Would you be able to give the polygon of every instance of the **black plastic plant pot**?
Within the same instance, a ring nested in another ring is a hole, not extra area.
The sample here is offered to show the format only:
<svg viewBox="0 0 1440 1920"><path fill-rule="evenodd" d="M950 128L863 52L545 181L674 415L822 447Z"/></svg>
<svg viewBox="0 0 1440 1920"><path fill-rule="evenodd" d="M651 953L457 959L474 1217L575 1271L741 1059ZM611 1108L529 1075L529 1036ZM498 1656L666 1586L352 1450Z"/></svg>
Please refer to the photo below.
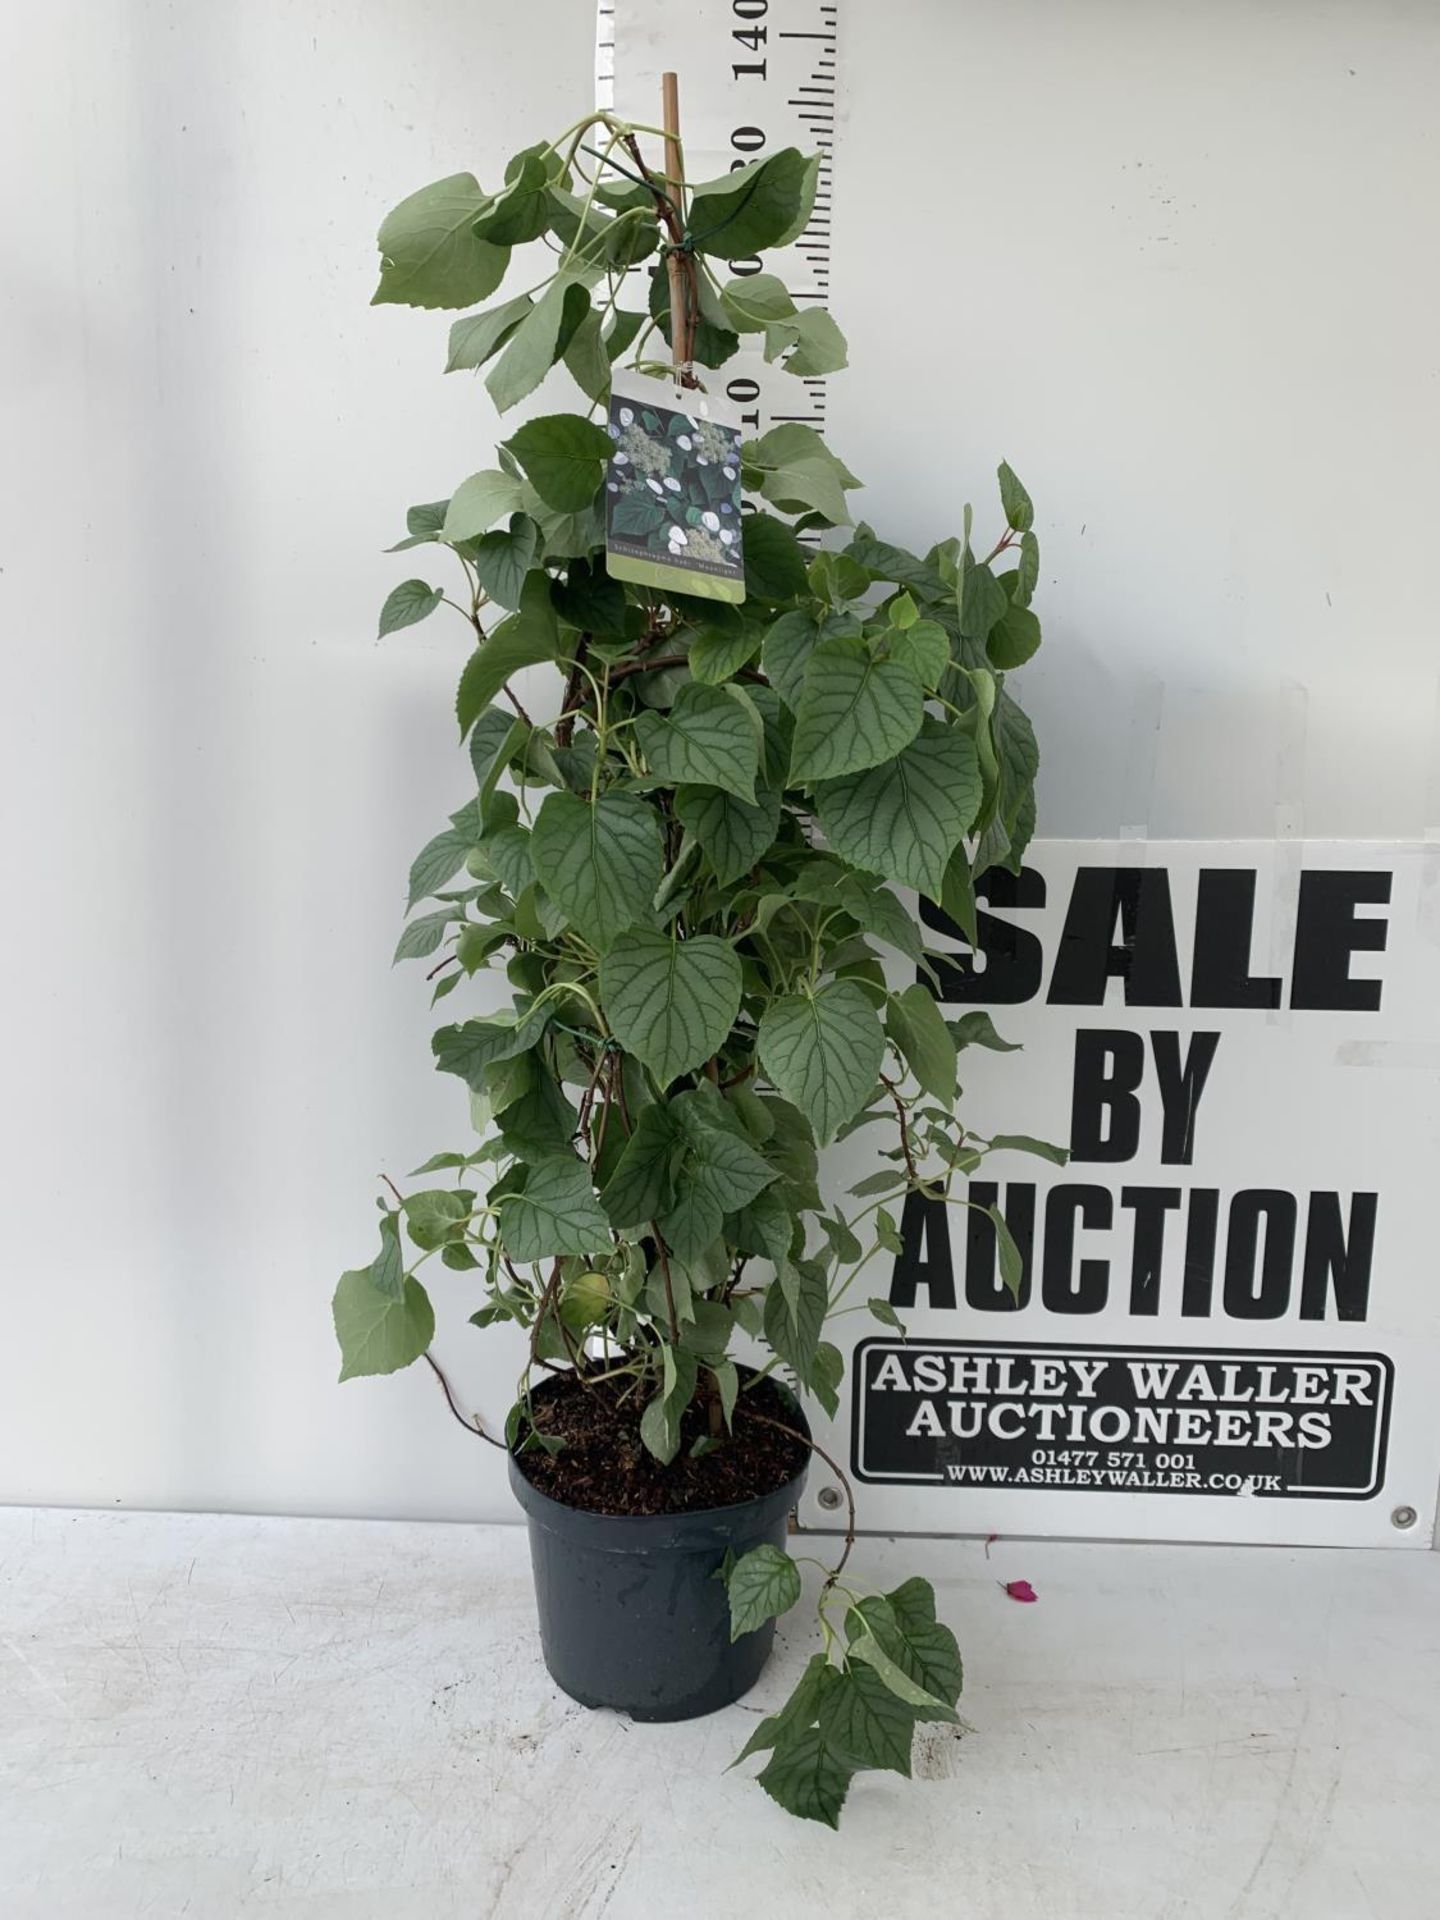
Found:
<svg viewBox="0 0 1440 1920"><path fill-rule="evenodd" d="M719 1575L727 1550L737 1558L763 1543L784 1549L788 1517L802 1490L807 1467L765 1496L721 1508L652 1516L610 1516L569 1507L535 1489L512 1454L509 1465L511 1485L527 1517L543 1653L550 1675L567 1694L587 1707L614 1708L642 1721L679 1721L715 1712L744 1695L755 1684L773 1647L774 1620L731 1643L727 1590ZM808 1428L798 1407L790 1417L808 1437Z"/></svg>

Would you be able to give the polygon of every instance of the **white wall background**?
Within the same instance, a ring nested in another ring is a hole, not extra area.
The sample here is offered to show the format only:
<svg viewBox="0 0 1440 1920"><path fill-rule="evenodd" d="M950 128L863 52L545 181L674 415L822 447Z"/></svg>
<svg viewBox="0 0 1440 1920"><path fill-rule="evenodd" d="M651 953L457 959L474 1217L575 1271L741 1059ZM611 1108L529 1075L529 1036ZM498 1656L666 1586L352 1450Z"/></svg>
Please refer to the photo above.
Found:
<svg viewBox="0 0 1440 1920"><path fill-rule="evenodd" d="M412 186L465 165L492 180L506 154L585 105L592 57L589 0L205 4L55 0L1 11L0 586L9 679L0 711L0 846L8 933L0 957L5 1336L0 1345L0 1499L438 1516L509 1512L497 1457L456 1432L424 1372L336 1389L327 1299L340 1268L367 1258L372 1182L464 1137L463 1095L428 1071L429 1016L416 975L388 971L408 858L466 791L448 708L462 643L435 622L376 646L372 637L404 511L486 462L492 422L481 387L441 377L445 318L368 307L377 217ZM848 3L844 8L835 299L854 369L832 386L834 443L869 483L865 514L913 546L952 530L1005 454L1038 498L1048 647L1027 678L1046 758L1041 817L1051 834L1413 836L1439 820L1436 623L1424 567L1440 500L1434 101L1440 94L1440 13L1420 0L1172 0ZM500 1411L510 1357L464 1327L464 1279L454 1275L439 1341L469 1397Z"/></svg>
<svg viewBox="0 0 1440 1920"><path fill-rule="evenodd" d="M1440 270L1432 235L1439 178L1440 10L1423 0L1080 0L909 0L895 7L845 6L841 57L849 108L838 151L836 312L850 331L852 374L833 383L834 437L871 489L861 502L921 538L954 530L958 499L986 495L1002 454L1026 480L1040 510L1047 644L1027 682L1047 764L1041 823L1051 835L1102 836L1138 826L1154 836L1404 836L1437 823L1437 618L1423 553L1440 504ZM926 345L937 360L922 380L907 369ZM870 269L892 276L887 296L865 291ZM956 195L937 220L935 192Z"/></svg>
<svg viewBox="0 0 1440 1920"><path fill-rule="evenodd" d="M0 1233L0 1498L433 1515L502 1506L503 1478L447 1418L429 1375L337 1387L328 1298L338 1271L366 1257L377 1171L400 1175L464 1127L464 1091L429 1070L427 992L412 971L389 972L410 857L474 785L449 712L466 629L454 614L376 646L377 606L414 560L380 551L404 532L404 510L488 462L492 417L482 386L442 375L448 316L370 307L379 216L414 186L465 166L494 181L511 151L584 111L592 94L593 14L587 0L510 7L467 0L57 1L0 9L0 192L5 196L0 415L0 596L9 673L0 709L0 838L7 930L0 965L1 1160L10 1230ZM472 1351L459 1288L447 1305Z"/></svg>

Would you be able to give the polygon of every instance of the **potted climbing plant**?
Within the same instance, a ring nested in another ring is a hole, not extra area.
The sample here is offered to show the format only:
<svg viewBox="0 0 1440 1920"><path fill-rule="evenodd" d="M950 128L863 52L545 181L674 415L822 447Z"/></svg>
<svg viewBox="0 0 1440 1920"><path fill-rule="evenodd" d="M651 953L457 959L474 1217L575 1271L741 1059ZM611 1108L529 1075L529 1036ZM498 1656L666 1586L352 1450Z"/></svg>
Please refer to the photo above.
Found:
<svg viewBox="0 0 1440 1920"><path fill-rule="evenodd" d="M961 1659L923 1578L875 1593L848 1570L856 1513L846 1474L811 1438L805 1406L836 1412L844 1361L826 1331L838 1313L899 1320L863 1283L872 1256L899 1248L895 1208L909 1190L966 1205L965 1180L996 1145L957 1117L957 1051L999 1042L984 1014L945 1020L908 893L929 899L974 939L974 878L996 863L1016 870L1033 828L1037 746L1007 677L1036 650L1038 549L1027 492L1002 464L998 539L977 550L967 506L956 534L919 557L851 520L856 477L811 427L788 422L742 442L723 422L711 375L747 340L800 377L846 364L839 328L762 267L738 278L721 264L785 245L807 225L818 162L788 149L687 188L673 113L660 130L598 112L514 157L493 193L462 173L415 192L383 221L378 301L455 311L447 369L478 369L502 414L555 374L580 388L581 405L532 416L445 500L411 507L403 547L454 569L455 592L428 576L397 585L380 616L383 635L447 609L466 633L456 710L473 777L467 797L415 860L398 958L422 960L449 1017L432 1038L436 1066L468 1087L473 1136L385 1189L374 1258L340 1279L333 1306L345 1378L431 1364L434 1286L471 1289L475 1327L504 1327L524 1362L504 1430L451 1410L508 1453L511 1482L529 1521L545 1659L574 1698L660 1720L723 1707L753 1683L802 1584L785 1528L812 1454L821 1454L849 1502L844 1547L818 1583L822 1642L789 1700L745 1745L770 1796L794 1813L834 1824L857 1769L908 1771L915 1724L955 1718ZM825 1197L819 1151L865 1128L875 1167L840 1203ZM1003 1277L1017 1286L1021 1256L993 1213ZM548 668L549 696L516 676ZM524 290L493 299L519 264Z"/></svg>

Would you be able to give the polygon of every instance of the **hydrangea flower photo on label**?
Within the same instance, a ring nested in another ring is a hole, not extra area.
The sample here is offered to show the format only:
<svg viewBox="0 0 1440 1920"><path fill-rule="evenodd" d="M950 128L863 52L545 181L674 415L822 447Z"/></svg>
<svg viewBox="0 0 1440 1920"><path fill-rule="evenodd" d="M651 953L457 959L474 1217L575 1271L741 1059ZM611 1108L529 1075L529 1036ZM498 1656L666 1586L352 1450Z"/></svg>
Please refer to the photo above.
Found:
<svg viewBox="0 0 1440 1920"><path fill-rule="evenodd" d="M744 598L741 510L741 437L739 428L718 417L715 402L698 392L684 394L682 406L668 403L681 397L666 380L642 378L613 382L606 430L613 446L605 481L606 561L611 577L738 603Z"/></svg>

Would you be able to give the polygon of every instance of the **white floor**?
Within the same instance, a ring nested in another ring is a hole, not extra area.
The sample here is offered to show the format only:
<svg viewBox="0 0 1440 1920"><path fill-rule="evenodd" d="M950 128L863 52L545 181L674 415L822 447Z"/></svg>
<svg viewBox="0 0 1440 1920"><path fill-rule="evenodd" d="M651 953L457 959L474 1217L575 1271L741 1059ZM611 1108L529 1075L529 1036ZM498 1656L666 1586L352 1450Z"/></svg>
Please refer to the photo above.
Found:
<svg viewBox="0 0 1440 1920"><path fill-rule="evenodd" d="M919 1569L934 1578L967 1655L966 1731L927 1730L914 1784L872 1773L855 1784L839 1835L788 1820L730 1761L761 1709L777 1699L814 1644L799 1613L752 1701L697 1724L647 1728L575 1707L547 1682L533 1628L525 1538L519 1528L0 1510L0 1913L8 1920L234 1915L456 1920L735 1920L735 1916L995 1916L997 1920L1426 1919L1440 1911L1440 1555L997 1543L862 1541L852 1564L877 1585ZM1011 1602L998 1582L1025 1576L1041 1594L1035 1606Z"/></svg>

